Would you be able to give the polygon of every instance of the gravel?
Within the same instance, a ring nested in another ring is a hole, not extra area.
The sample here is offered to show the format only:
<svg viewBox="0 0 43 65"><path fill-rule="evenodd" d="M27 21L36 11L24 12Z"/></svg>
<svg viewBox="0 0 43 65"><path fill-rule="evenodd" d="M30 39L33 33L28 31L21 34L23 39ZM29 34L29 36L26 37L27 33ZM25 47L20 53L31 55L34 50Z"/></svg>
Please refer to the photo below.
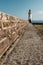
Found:
<svg viewBox="0 0 43 65"><path fill-rule="evenodd" d="M43 65L43 41L39 35L38 34L37 28L36 30L33 25L29 23L28 26L27 30L26 31L16 46L13 50L9 55L6 60L3 64L4 65Z"/></svg>

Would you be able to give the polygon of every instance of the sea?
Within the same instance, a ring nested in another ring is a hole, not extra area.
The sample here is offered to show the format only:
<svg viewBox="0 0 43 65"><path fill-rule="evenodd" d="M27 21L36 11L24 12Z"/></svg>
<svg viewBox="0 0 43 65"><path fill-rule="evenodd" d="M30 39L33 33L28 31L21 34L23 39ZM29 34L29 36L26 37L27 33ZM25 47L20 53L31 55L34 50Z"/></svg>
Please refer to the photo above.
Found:
<svg viewBox="0 0 43 65"><path fill-rule="evenodd" d="M32 24L43 24L43 20L32 20Z"/></svg>

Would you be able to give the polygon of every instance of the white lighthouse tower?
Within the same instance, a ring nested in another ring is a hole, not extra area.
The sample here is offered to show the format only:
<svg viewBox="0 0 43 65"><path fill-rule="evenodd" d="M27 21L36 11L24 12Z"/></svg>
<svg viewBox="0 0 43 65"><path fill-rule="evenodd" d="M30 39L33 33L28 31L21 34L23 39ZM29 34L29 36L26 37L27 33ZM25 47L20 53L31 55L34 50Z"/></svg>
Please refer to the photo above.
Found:
<svg viewBox="0 0 43 65"><path fill-rule="evenodd" d="M32 20L32 12L29 8L28 16L28 20L31 24Z"/></svg>

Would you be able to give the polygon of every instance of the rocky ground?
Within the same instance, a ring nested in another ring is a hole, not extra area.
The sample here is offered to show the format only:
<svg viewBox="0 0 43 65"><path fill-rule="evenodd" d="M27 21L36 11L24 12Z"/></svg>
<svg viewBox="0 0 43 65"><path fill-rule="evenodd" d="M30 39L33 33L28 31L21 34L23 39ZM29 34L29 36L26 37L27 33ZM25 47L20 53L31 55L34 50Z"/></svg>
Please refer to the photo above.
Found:
<svg viewBox="0 0 43 65"><path fill-rule="evenodd" d="M28 26L28 27L26 31L16 46L13 50L9 55L3 65L43 65L43 42L41 38L38 33L38 32L34 27L33 25L29 23Z"/></svg>

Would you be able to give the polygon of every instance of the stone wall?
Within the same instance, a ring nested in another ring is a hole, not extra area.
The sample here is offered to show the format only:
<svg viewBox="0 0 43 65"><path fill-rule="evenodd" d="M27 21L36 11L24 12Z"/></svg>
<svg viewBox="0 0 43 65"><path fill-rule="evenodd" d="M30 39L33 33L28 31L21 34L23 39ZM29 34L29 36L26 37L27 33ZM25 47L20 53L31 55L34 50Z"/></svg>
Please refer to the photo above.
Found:
<svg viewBox="0 0 43 65"><path fill-rule="evenodd" d="M18 18L7 14L6 13L2 13L1 11L0 16L0 59L3 55L12 44L12 43L16 42L14 41L16 40L22 35L23 35L24 32L26 28L27 24L24 20Z"/></svg>
<svg viewBox="0 0 43 65"><path fill-rule="evenodd" d="M0 28L7 27L5 26L15 25L13 24L18 23L22 21L23 22L25 21L23 20L18 18L5 13L1 12L0 13ZM3 24L3 25L2 26L2 24Z"/></svg>

